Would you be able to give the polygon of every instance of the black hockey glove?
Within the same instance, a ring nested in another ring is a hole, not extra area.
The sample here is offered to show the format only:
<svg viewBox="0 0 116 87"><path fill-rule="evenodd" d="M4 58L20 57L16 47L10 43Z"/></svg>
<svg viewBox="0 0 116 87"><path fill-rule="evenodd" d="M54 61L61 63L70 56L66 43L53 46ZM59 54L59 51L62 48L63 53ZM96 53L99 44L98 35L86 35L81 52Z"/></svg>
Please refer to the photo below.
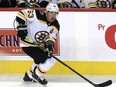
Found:
<svg viewBox="0 0 116 87"><path fill-rule="evenodd" d="M49 40L45 42L45 49L48 53L48 58L51 58L51 54L53 53L54 43L53 41Z"/></svg>
<svg viewBox="0 0 116 87"><path fill-rule="evenodd" d="M18 36L22 39L20 40L24 40L27 35L27 26L25 25L20 25L16 28L18 29L17 36Z"/></svg>

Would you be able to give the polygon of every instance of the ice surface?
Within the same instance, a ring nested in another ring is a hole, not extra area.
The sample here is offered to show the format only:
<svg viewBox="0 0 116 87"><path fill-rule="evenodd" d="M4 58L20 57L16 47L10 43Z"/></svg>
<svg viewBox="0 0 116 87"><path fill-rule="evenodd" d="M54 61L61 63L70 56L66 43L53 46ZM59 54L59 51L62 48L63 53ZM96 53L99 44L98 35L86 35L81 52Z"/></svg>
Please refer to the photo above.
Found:
<svg viewBox="0 0 116 87"><path fill-rule="evenodd" d="M88 83L80 83L76 82L78 83L72 82L50 82L45 86L42 85L38 83L24 82L0 82L0 87L95 87ZM114 83L111 85L107 87L116 87L116 84Z"/></svg>
<svg viewBox="0 0 116 87"><path fill-rule="evenodd" d="M22 80L23 76L24 75L17 75L11 74L13 75L3 74L4 75L0 74L0 87L95 87L91 85L91 84L84 80L80 77L76 75L47 75L44 77L48 80L48 84L45 86L42 85L38 83L29 82L25 82ZM107 87L116 87L116 76L92 76L88 75L90 76L84 76L86 77L90 80L95 83L101 83L106 81L110 79L113 81L113 84Z"/></svg>

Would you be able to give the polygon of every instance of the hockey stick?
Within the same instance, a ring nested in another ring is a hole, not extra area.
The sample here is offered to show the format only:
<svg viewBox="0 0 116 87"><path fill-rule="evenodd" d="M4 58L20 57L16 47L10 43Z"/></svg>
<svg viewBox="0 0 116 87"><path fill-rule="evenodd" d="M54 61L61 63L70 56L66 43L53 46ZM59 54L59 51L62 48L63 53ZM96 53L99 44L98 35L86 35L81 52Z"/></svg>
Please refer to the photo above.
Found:
<svg viewBox="0 0 116 87"><path fill-rule="evenodd" d="M56 57L54 55L50 54L51 56L52 57L65 66L75 73L88 82L95 87L104 87L108 86L112 84L112 80L109 80L105 82L98 84L96 84L91 81L79 73L69 66ZM38 46L41 50L45 51L47 51L42 48L43 47ZM33 44L28 42L28 41L22 40L27 43L31 44ZM36 45L34 42L33 45Z"/></svg>
<svg viewBox="0 0 116 87"><path fill-rule="evenodd" d="M108 86L112 84L112 80L109 80L105 82L98 84L96 84L91 81L79 73L69 66L56 57L55 56L51 54L52 57L65 66L78 75L88 82L95 87L104 87Z"/></svg>

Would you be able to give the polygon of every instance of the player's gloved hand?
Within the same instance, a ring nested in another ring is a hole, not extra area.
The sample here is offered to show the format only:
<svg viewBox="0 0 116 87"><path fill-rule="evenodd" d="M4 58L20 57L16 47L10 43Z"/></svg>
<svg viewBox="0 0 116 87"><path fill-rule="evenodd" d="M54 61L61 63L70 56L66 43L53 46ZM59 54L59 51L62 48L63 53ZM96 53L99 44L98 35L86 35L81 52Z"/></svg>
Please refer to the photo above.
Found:
<svg viewBox="0 0 116 87"><path fill-rule="evenodd" d="M52 55L51 54L53 53L54 43L53 41L49 40L45 42L45 51L49 52L48 53L48 58L51 58Z"/></svg>
<svg viewBox="0 0 116 87"><path fill-rule="evenodd" d="M17 35L22 39L20 40L24 40L27 35L27 26L25 25L20 25L17 27L18 30Z"/></svg>

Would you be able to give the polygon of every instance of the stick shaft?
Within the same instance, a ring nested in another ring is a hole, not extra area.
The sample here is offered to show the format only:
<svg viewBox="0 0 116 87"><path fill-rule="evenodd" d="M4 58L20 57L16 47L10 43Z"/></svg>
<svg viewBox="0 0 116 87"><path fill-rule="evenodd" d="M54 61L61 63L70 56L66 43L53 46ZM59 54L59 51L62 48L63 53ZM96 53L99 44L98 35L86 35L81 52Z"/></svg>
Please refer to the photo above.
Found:
<svg viewBox="0 0 116 87"><path fill-rule="evenodd" d="M95 86L95 84L82 75L69 66L56 57L52 55L53 58L57 60L57 61L61 63L72 71L81 77L88 82L94 86Z"/></svg>

